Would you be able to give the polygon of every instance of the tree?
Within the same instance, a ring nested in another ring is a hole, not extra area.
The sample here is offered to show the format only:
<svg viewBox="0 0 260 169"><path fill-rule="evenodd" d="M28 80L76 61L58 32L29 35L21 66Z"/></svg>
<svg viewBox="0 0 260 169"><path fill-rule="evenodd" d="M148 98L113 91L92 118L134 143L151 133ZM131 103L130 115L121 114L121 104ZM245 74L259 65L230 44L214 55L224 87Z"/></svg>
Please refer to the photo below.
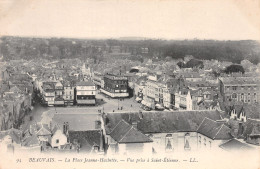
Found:
<svg viewBox="0 0 260 169"><path fill-rule="evenodd" d="M177 63L177 65L178 65L180 69L185 67L185 64L184 63L180 61L180 62Z"/></svg>
<svg viewBox="0 0 260 169"><path fill-rule="evenodd" d="M204 66L202 61L194 59L192 59L186 63L185 67L190 68L196 68L194 67L199 68L203 68Z"/></svg>
<svg viewBox="0 0 260 169"><path fill-rule="evenodd" d="M240 72L244 74L245 71L244 70L243 66L234 64L229 66L225 69L225 73L228 74L230 74L236 72Z"/></svg>

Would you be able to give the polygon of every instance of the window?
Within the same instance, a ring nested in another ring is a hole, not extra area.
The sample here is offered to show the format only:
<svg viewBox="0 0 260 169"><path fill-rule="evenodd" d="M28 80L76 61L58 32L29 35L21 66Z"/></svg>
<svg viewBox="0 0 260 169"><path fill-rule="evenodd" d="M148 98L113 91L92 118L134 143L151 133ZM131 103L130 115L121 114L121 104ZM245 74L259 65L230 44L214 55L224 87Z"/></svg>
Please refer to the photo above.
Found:
<svg viewBox="0 0 260 169"><path fill-rule="evenodd" d="M56 139L56 144L58 144L59 143L59 139Z"/></svg>
<svg viewBox="0 0 260 169"><path fill-rule="evenodd" d="M233 93L232 96L233 99L236 99L237 98L237 94L235 93Z"/></svg>
<svg viewBox="0 0 260 169"><path fill-rule="evenodd" d="M190 146L189 142L190 134L188 133L185 134L184 143L184 149L186 150L190 150L191 149Z"/></svg>
<svg viewBox="0 0 260 169"><path fill-rule="evenodd" d="M233 90L237 90L237 86L233 86L232 88Z"/></svg>
<svg viewBox="0 0 260 169"><path fill-rule="evenodd" d="M211 149L211 141L209 141L209 146Z"/></svg>
<svg viewBox="0 0 260 169"><path fill-rule="evenodd" d="M173 150L172 141L173 141L172 134L167 134L166 137L166 148L165 146L166 151L172 151Z"/></svg>

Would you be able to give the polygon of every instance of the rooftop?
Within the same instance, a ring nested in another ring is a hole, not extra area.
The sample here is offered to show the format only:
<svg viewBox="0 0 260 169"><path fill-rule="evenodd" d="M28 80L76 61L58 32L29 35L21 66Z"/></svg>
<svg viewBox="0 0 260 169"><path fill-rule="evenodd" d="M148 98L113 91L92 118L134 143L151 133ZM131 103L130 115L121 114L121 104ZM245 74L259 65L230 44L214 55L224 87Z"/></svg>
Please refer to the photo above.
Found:
<svg viewBox="0 0 260 169"><path fill-rule="evenodd" d="M100 130L90 130L86 131L68 131L69 137L68 136L70 143L75 144L79 143L80 145L80 151L86 152L90 153L93 148L93 146L97 146L101 149L103 149L102 131Z"/></svg>
<svg viewBox="0 0 260 169"><path fill-rule="evenodd" d="M90 81L79 81L81 82L77 82L76 85L79 86L95 86L95 84Z"/></svg>
<svg viewBox="0 0 260 169"><path fill-rule="evenodd" d="M153 111L149 112L135 112L113 113L108 113L103 116L105 123L105 129L109 134L117 124L122 120L123 120L129 124L132 124L132 122L137 122L137 129L145 134L150 133L164 133L184 131L197 131L197 129L205 117L216 120L221 120L221 114L217 111L170 111Z"/></svg>
<svg viewBox="0 0 260 169"><path fill-rule="evenodd" d="M232 151L243 150L247 150L254 149L245 143L243 143L236 139L232 139L228 141L223 144L222 143L219 147L227 151Z"/></svg>
<svg viewBox="0 0 260 169"><path fill-rule="evenodd" d="M206 117L205 117L203 121L200 125L197 131L197 132L206 136L214 140L225 140L233 138L231 135L231 129L227 127L227 126L222 123L219 123Z"/></svg>
<svg viewBox="0 0 260 169"><path fill-rule="evenodd" d="M150 138L139 131L131 125L126 122L127 121L121 120L115 127L111 132L110 135L113 139L119 143L139 143L152 142L152 140Z"/></svg>

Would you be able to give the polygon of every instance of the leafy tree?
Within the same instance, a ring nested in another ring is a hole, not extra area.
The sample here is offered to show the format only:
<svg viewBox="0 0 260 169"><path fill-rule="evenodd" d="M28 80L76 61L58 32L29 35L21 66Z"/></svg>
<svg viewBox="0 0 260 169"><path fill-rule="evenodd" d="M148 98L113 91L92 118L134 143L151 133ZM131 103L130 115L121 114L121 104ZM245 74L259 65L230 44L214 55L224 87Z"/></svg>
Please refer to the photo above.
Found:
<svg viewBox="0 0 260 169"><path fill-rule="evenodd" d="M194 59L192 59L186 63L185 67L190 68L196 68L194 67L199 68L203 68L204 66L202 61Z"/></svg>
<svg viewBox="0 0 260 169"><path fill-rule="evenodd" d="M244 74L245 71L244 70L243 66L234 64L229 66L225 69L225 73L228 74L230 74L236 72L240 72Z"/></svg>

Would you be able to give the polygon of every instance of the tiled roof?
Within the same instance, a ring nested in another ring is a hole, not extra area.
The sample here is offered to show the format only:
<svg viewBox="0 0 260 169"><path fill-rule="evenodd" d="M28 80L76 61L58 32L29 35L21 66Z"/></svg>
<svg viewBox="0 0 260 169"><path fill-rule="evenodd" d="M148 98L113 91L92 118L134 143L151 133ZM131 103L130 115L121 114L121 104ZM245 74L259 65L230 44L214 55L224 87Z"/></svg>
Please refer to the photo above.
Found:
<svg viewBox="0 0 260 169"><path fill-rule="evenodd" d="M81 82L77 82L76 85L79 86L95 86L95 84L90 81L79 81Z"/></svg>
<svg viewBox="0 0 260 169"><path fill-rule="evenodd" d="M243 133L243 136L246 137L249 135L260 135L260 120L258 119L247 119L246 123L245 124L245 129Z"/></svg>
<svg viewBox="0 0 260 169"><path fill-rule="evenodd" d="M205 118L198 128L197 132L206 136L214 140L225 140L233 138L230 133L231 131L232 130L222 123L219 123L215 121L208 118Z"/></svg>
<svg viewBox="0 0 260 169"><path fill-rule="evenodd" d="M142 114L138 113L140 112L108 113L103 116L106 125L105 126L107 133L110 133L112 130L123 118L127 123L132 124L132 122L137 122L137 129L141 131L141 132L145 134L150 133L168 133L182 131L197 131L198 126L199 126L205 117L216 120L220 120L221 118L219 111L171 111L173 112L167 111L152 111L150 112L142 112Z"/></svg>
<svg viewBox="0 0 260 169"><path fill-rule="evenodd" d="M36 134L38 135L36 136L42 136L51 135L52 134L50 130L46 124L42 124L44 125L41 125L41 127Z"/></svg>
<svg viewBox="0 0 260 169"><path fill-rule="evenodd" d="M239 141L240 140L234 139L232 139L220 145L219 147L227 151L231 151L244 150L248 150L253 149L253 148L246 144Z"/></svg>
<svg viewBox="0 0 260 169"><path fill-rule="evenodd" d="M258 84L259 86L260 78L258 77L222 77L224 78L220 78L220 79L224 85L237 85L241 84L239 85L248 84L255 84L253 85Z"/></svg>
<svg viewBox="0 0 260 169"><path fill-rule="evenodd" d="M31 135L33 136L28 137L23 141L22 146L29 147L33 146L34 145L40 145L40 142L37 136L35 135Z"/></svg>
<svg viewBox="0 0 260 169"><path fill-rule="evenodd" d="M80 151L86 152L90 152L91 151L93 146L98 144L99 148L103 149L102 131L100 130L89 130L87 131L68 131L69 137L68 136L70 143L75 144L76 144L75 141L80 144Z"/></svg>
<svg viewBox="0 0 260 169"><path fill-rule="evenodd" d="M259 119L260 117L260 105L258 104L248 104L241 102L223 102L223 105L222 103L221 109L227 113L229 116L231 111L234 107L239 116L238 115L238 118L243 111L244 111L246 116L248 117L246 118Z"/></svg>
<svg viewBox="0 0 260 169"><path fill-rule="evenodd" d="M111 132L110 135L113 139L119 143L139 143L152 142L152 140L147 136L142 133L136 129L134 127L123 120L121 120L115 127Z"/></svg>

